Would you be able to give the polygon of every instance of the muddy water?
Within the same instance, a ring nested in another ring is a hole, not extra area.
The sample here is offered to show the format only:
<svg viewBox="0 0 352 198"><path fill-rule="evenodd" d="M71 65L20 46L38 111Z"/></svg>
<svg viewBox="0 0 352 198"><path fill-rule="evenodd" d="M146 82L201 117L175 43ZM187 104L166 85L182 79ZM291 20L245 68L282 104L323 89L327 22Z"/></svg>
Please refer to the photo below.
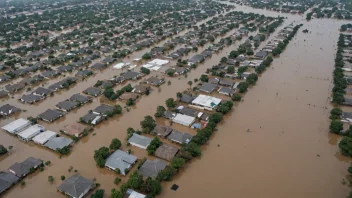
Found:
<svg viewBox="0 0 352 198"><path fill-rule="evenodd" d="M313 34L303 34L300 30L284 52L261 77L256 86L245 95L243 103L237 105L231 116L226 119L203 152L203 156L190 164L170 183L165 184L161 197L328 197L344 197L349 189L341 183L346 174L348 160L338 155L337 137L328 134L328 114L331 107L328 102L331 85L331 73L333 69L333 59L338 34L337 29L343 22L328 20L313 20L302 27L311 30ZM90 135L74 146L72 154L61 159L54 153L36 145L24 143L4 132L0 133L1 143L6 146L13 145L14 148L10 155L0 158L0 170L6 169L15 162L20 161L32 156L51 161L52 165L43 172L25 179L27 185L23 188L16 186L3 197L63 197L60 193L56 193L56 188L61 182L59 177L63 174L67 177L72 174L67 171L71 165L83 176L91 179L95 178L107 192L117 186L112 183L116 175L110 171L96 167L93 158L93 151L102 146L108 146L112 138L125 139L127 127L139 128L139 123L145 115L153 115L158 105L163 105L165 100L188 88L187 81L195 79L241 43L237 43L214 55L185 78L169 78L171 85L164 84L159 91L155 88L149 96L143 96L129 112L124 111L124 115L115 117L95 127L96 136ZM115 70L108 69L67 91L63 91L35 106L23 105L15 100L9 100L18 106L27 109L20 117L39 114L47 108L54 108L55 104L92 85L99 79L107 79L119 73ZM52 124L42 123L50 129L58 131L65 125L76 121L89 110L99 105L103 96L75 111L71 112L64 118ZM132 153L140 159L147 154L144 150L123 145L122 149L132 149ZM276 12L265 12L243 7L237 9L247 12L255 11L272 16L277 16ZM295 21L300 21L304 17L289 14L285 24ZM168 190L173 182L181 186L177 192ZM46 180L49 175L54 176L56 181L52 185ZM13 119L0 122L2 126ZM187 132L184 128L176 126L175 128Z"/></svg>

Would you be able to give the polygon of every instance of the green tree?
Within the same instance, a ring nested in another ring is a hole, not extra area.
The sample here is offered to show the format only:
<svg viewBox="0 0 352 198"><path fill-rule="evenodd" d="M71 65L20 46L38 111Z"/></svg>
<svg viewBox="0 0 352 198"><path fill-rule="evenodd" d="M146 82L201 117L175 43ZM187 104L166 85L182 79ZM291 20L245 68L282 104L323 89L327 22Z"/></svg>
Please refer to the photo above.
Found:
<svg viewBox="0 0 352 198"><path fill-rule="evenodd" d="M209 118L209 122L219 123L222 119L222 114L217 112L218 113L213 113Z"/></svg>
<svg viewBox="0 0 352 198"><path fill-rule="evenodd" d="M126 105L129 106L133 106L134 104L134 100L131 98L130 98L126 101Z"/></svg>
<svg viewBox="0 0 352 198"><path fill-rule="evenodd" d="M227 69L227 73L232 74L236 73L235 72L235 70L234 66L228 66Z"/></svg>
<svg viewBox="0 0 352 198"><path fill-rule="evenodd" d="M181 92L177 92L176 96L178 97L176 98L180 98L179 99L183 97L181 96L183 96Z"/></svg>
<svg viewBox="0 0 352 198"><path fill-rule="evenodd" d="M231 98L233 102L234 101L241 101L241 95L240 95L236 93L234 94L233 94Z"/></svg>
<svg viewBox="0 0 352 198"><path fill-rule="evenodd" d="M149 133L155 128L156 124L155 120L150 116L146 116L145 115L144 120L143 119L140 123L142 129L144 133Z"/></svg>
<svg viewBox="0 0 352 198"><path fill-rule="evenodd" d="M113 138L109 147L111 150L116 150L120 148L121 146L122 145L120 140L116 138L114 138L114 140Z"/></svg>
<svg viewBox="0 0 352 198"><path fill-rule="evenodd" d="M65 176L62 175L61 178L62 181L65 180Z"/></svg>
<svg viewBox="0 0 352 198"><path fill-rule="evenodd" d="M114 184L118 185L121 181L121 179L117 177L114 179Z"/></svg>
<svg viewBox="0 0 352 198"><path fill-rule="evenodd" d="M188 81L188 83L187 83L190 87L191 88L193 84L193 82L192 81Z"/></svg>
<svg viewBox="0 0 352 198"><path fill-rule="evenodd" d="M346 137L343 137L341 141L339 143L339 148L340 148L343 155L351 157L352 155L352 138L348 137L344 136Z"/></svg>
<svg viewBox="0 0 352 198"><path fill-rule="evenodd" d="M145 53L142 57L142 58L147 60L152 58L151 54L149 53Z"/></svg>
<svg viewBox="0 0 352 198"><path fill-rule="evenodd" d="M150 74L150 70L148 68L142 67L141 68L141 72L145 74Z"/></svg>
<svg viewBox="0 0 352 198"><path fill-rule="evenodd" d="M197 157L201 155L201 150L199 145L193 142L191 142L187 144L183 146L182 145L181 151L185 151L190 153L193 157Z"/></svg>
<svg viewBox="0 0 352 198"><path fill-rule="evenodd" d="M226 57L222 57L220 61L222 63L226 63L227 62L227 58Z"/></svg>
<svg viewBox="0 0 352 198"><path fill-rule="evenodd" d="M330 119L339 119L342 113L342 110L339 108L333 108L330 112Z"/></svg>
<svg viewBox="0 0 352 198"><path fill-rule="evenodd" d="M95 191L96 192L92 194L91 197L92 198L103 198L104 196L105 190L101 189L99 189Z"/></svg>
<svg viewBox="0 0 352 198"><path fill-rule="evenodd" d="M208 79L208 75L206 75L202 74L200 78L200 81L204 82L208 82L209 78Z"/></svg>
<svg viewBox="0 0 352 198"><path fill-rule="evenodd" d="M171 166L172 166L177 169L184 167L185 163L185 159L181 158L179 158L175 157L171 162Z"/></svg>
<svg viewBox="0 0 352 198"><path fill-rule="evenodd" d="M143 176L139 173L136 171L134 172L133 172L127 182L126 182L128 187L133 189L137 190L141 188L144 182L143 180Z"/></svg>
<svg viewBox="0 0 352 198"><path fill-rule="evenodd" d="M168 108L172 108L176 107L177 103L176 102L173 98L168 98L165 102L165 103Z"/></svg>
<svg viewBox="0 0 352 198"><path fill-rule="evenodd" d="M170 181L175 174L177 173L177 169L173 168L175 167L170 166L166 166L164 169L159 172L156 178L156 180L163 181Z"/></svg>
<svg viewBox="0 0 352 198"><path fill-rule="evenodd" d="M247 82L240 82L238 86L238 89L240 93L243 93L247 91L248 87L249 86Z"/></svg>
<svg viewBox="0 0 352 198"><path fill-rule="evenodd" d="M133 133L137 132L132 128L130 126L127 130L127 139L131 138L133 135Z"/></svg>
<svg viewBox="0 0 352 198"><path fill-rule="evenodd" d="M257 74L253 73L249 74L250 75L246 78L246 82L251 85L253 85L257 82L258 78Z"/></svg>
<svg viewBox="0 0 352 198"><path fill-rule="evenodd" d="M329 126L330 132L338 134L343 130L343 123L341 121L337 120L332 120L330 124L330 128Z"/></svg>
<svg viewBox="0 0 352 198"><path fill-rule="evenodd" d="M153 115L156 117L162 117L164 114L166 110L164 107L159 105L157 108L157 110L155 114Z"/></svg>
<svg viewBox="0 0 352 198"><path fill-rule="evenodd" d="M110 198L123 198L123 193L122 193L119 191L115 189L112 189L111 192Z"/></svg>
<svg viewBox="0 0 352 198"><path fill-rule="evenodd" d="M3 145L0 145L0 155L6 154L8 151Z"/></svg>
<svg viewBox="0 0 352 198"><path fill-rule="evenodd" d="M142 190L152 197L157 195L161 193L162 189L160 182L158 180L154 180L150 177L148 177L144 183L142 187Z"/></svg>
<svg viewBox="0 0 352 198"><path fill-rule="evenodd" d="M147 148L148 149L146 149L149 155L153 155L154 153L157 149L158 148L163 144L159 139L158 137L155 137L151 142Z"/></svg>
<svg viewBox="0 0 352 198"><path fill-rule="evenodd" d="M52 176L48 176L48 181L49 183L53 183L54 181L54 177Z"/></svg>
<svg viewBox="0 0 352 198"><path fill-rule="evenodd" d="M110 152L109 148L105 147L103 147L99 148L100 149L94 151L94 158L96 162L97 166L102 167L104 167L105 163L105 159L109 156Z"/></svg>

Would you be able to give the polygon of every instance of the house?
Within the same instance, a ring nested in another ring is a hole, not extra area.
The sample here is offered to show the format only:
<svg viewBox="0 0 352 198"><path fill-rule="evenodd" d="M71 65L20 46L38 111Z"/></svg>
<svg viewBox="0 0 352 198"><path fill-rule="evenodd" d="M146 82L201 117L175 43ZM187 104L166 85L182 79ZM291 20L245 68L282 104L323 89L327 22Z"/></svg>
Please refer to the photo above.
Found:
<svg viewBox="0 0 352 198"><path fill-rule="evenodd" d="M102 94L102 93L101 89L94 87L90 87L88 88L82 92L88 95L96 97Z"/></svg>
<svg viewBox="0 0 352 198"><path fill-rule="evenodd" d="M128 140L128 144L129 143L133 146L140 147L138 148L146 149L148 147L152 140L151 138L140 135L139 135L136 133L134 133L132 137Z"/></svg>
<svg viewBox="0 0 352 198"><path fill-rule="evenodd" d="M18 119L2 127L2 129L9 133L14 134L16 134L31 125L31 122L25 119L21 118L19 119Z"/></svg>
<svg viewBox="0 0 352 198"><path fill-rule="evenodd" d="M77 72L75 75L76 76L82 78L83 78L93 75L93 72L90 70L85 69L87 70L82 70Z"/></svg>
<svg viewBox="0 0 352 198"><path fill-rule="evenodd" d="M165 138L171 133L173 129L169 127L158 125L156 126L155 126L152 132L152 134L154 134L159 136Z"/></svg>
<svg viewBox="0 0 352 198"><path fill-rule="evenodd" d="M127 100L130 99L135 100L140 96L138 94L129 92L126 92L122 94L119 98L122 100Z"/></svg>
<svg viewBox="0 0 352 198"><path fill-rule="evenodd" d="M99 63L95 63L94 65L90 66L90 68L96 70L100 70L105 68L108 66L105 64L101 63L97 62Z"/></svg>
<svg viewBox="0 0 352 198"><path fill-rule="evenodd" d="M15 184L21 179L12 173L8 172L0 171L0 195Z"/></svg>
<svg viewBox="0 0 352 198"><path fill-rule="evenodd" d="M158 159L153 159L155 160L146 160L143 164L138 170L138 172L142 174L145 177L152 177L152 178L156 177L158 173L164 169L167 165L168 164L163 161Z"/></svg>
<svg viewBox="0 0 352 198"><path fill-rule="evenodd" d="M231 88L227 87L222 87L217 91L221 94L223 94L228 96L232 96L234 92L235 91Z"/></svg>
<svg viewBox="0 0 352 198"><path fill-rule="evenodd" d="M6 104L0 107L0 115L3 116L8 116L10 115L21 111L22 110L18 108L9 104Z"/></svg>
<svg viewBox="0 0 352 198"><path fill-rule="evenodd" d="M43 163L40 159L36 159L36 158L31 157L20 163L17 163L17 162L10 167L9 170L12 173L18 177L24 177L28 174L34 169L38 168Z"/></svg>
<svg viewBox="0 0 352 198"><path fill-rule="evenodd" d="M216 84L208 83L204 83L200 86L199 90L209 94L213 92L217 87L217 86Z"/></svg>
<svg viewBox="0 0 352 198"><path fill-rule="evenodd" d="M173 122L176 123L186 126L190 126L195 120L195 117L190 116L181 114L177 114L173 119Z"/></svg>
<svg viewBox="0 0 352 198"><path fill-rule="evenodd" d="M110 64L114 62L115 60L116 59L111 57L107 57L103 59L102 62L104 62L106 64Z"/></svg>
<svg viewBox="0 0 352 198"><path fill-rule="evenodd" d="M33 125L20 132L17 134L20 140L22 140L26 142L30 141L33 138L45 130L46 129L42 126L38 124L34 124L36 125Z"/></svg>
<svg viewBox="0 0 352 198"><path fill-rule="evenodd" d="M80 118L80 121L87 124L96 125L98 124L106 118L106 116L105 115L101 115L89 112L87 114Z"/></svg>
<svg viewBox="0 0 352 198"><path fill-rule="evenodd" d="M3 98L8 96L8 92L4 90L1 90L0 93L0 98Z"/></svg>
<svg viewBox="0 0 352 198"><path fill-rule="evenodd" d="M217 105L219 105L222 100L218 98L213 97L205 95L199 95L197 98L192 101L192 104L205 109L208 110L212 111Z"/></svg>
<svg viewBox="0 0 352 198"><path fill-rule="evenodd" d="M38 115L38 118L47 122L52 122L59 118L64 116L65 115L62 111L51 109L47 109L46 111Z"/></svg>
<svg viewBox="0 0 352 198"><path fill-rule="evenodd" d="M85 196L94 186L94 182L83 177L77 174L74 175L63 181L63 182L58 188L59 191L73 198L81 198Z"/></svg>
<svg viewBox="0 0 352 198"><path fill-rule="evenodd" d="M132 91L133 93L144 94L148 94L150 90L150 86L138 85L136 85Z"/></svg>
<svg viewBox="0 0 352 198"><path fill-rule="evenodd" d="M74 101L64 100L66 101L58 102L60 103L56 104L56 108L59 110L66 112L68 112L77 107L79 104L78 102Z"/></svg>
<svg viewBox="0 0 352 198"><path fill-rule="evenodd" d="M41 75L45 78L49 79L54 78L59 75L61 74L57 71L55 70L48 70L41 73Z"/></svg>
<svg viewBox="0 0 352 198"><path fill-rule="evenodd" d="M73 143L73 140L68 138L62 137L56 137L56 136L51 138L43 145L46 147L55 151L57 151L57 149L62 149L69 146Z"/></svg>
<svg viewBox="0 0 352 198"><path fill-rule="evenodd" d="M23 95L20 99L21 102L26 103L32 104L37 102L43 99L44 99L44 97L32 94L27 94L29 95Z"/></svg>
<svg viewBox="0 0 352 198"><path fill-rule="evenodd" d="M173 142L175 142L179 144L188 144L191 140L193 137L193 136L187 133L182 133L178 131L174 130L173 130L167 138L169 140Z"/></svg>
<svg viewBox="0 0 352 198"><path fill-rule="evenodd" d="M40 133L33 138L32 141L38 144L43 145L47 142L50 138L58 136L57 135L57 133L52 131L47 130L45 131L41 133Z"/></svg>
<svg viewBox="0 0 352 198"><path fill-rule="evenodd" d="M91 128L85 126L85 125L78 123L74 123L69 125L68 125L64 127L63 131L64 133L69 135L72 136L80 137L82 136L84 132L88 132Z"/></svg>
<svg viewBox="0 0 352 198"><path fill-rule="evenodd" d="M190 95L184 94L182 94L182 97L180 99L181 102L189 104L193 101L195 97Z"/></svg>
<svg viewBox="0 0 352 198"><path fill-rule="evenodd" d="M21 83L17 83L15 84L9 84L5 86L5 88L8 92L13 93L21 90L25 88L26 86L25 84Z"/></svg>
<svg viewBox="0 0 352 198"><path fill-rule="evenodd" d="M159 147L157 149L154 154L156 157L167 160L168 161L172 161L172 160L175 156L179 150L175 147L164 143L165 144L163 144Z"/></svg>
<svg viewBox="0 0 352 198"><path fill-rule="evenodd" d="M147 84L151 84L151 85L159 87L157 86L159 86L165 82L164 78L151 77L147 79L146 82Z"/></svg>
<svg viewBox="0 0 352 198"><path fill-rule="evenodd" d="M245 79L252 73L248 72L244 72L241 74L241 78L244 79Z"/></svg>
<svg viewBox="0 0 352 198"><path fill-rule="evenodd" d="M114 171L116 171L116 169L118 169L120 170L120 174L125 175L126 175L126 171L130 170L132 168L133 164L135 164L137 160L137 157L129 154L129 153L126 152L121 150L117 150L113 153L106 159L105 166L106 167Z"/></svg>
<svg viewBox="0 0 352 198"><path fill-rule="evenodd" d="M74 67L69 65L65 66L66 65L62 66L61 66L57 68L57 71L60 73L68 72L72 72L73 68Z"/></svg>
<svg viewBox="0 0 352 198"><path fill-rule="evenodd" d="M126 194L125 192L124 198L146 198L146 195L144 195L135 191L131 189L127 189Z"/></svg>
<svg viewBox="0 0 352 198"><path fill-rule="evenodd" d="M10 80L12 78L10 76L3 74L4 75L0 75L0 82L6 82Z"/></svg>
<svg viewBox="0 0 352 198"><path fill-rule="evenodd" d="M79 103L84 104L92 100L92 97L88 97L80 94L76 94L72 95L69 99L71 101L75 101Z"/></svg>
<svg viewBox="0 0 352 198"><path fill-rule="evenodd" d="M201 62L204 61L204 56L200 55L201 54L196 54L198 55L195 55L188 60L188 65L191 66L192 64L196 64Z"/></svg>
<svg viewBox="0 0 352 198"><path fill-rule="evenodd" d="M215 77L216 78L210 78L208 79L208 83L215 84L219 84L220 79Z"/></svg>
<svg viewBox="0 0 352 198"><path fill-rule="evenodd" d="M33 90L32 94L37 96L44 97L48 96L52 91L52 90L46 88L40 87L38 87L34 92Z"/></svg>
<svg viewBox="0 0 352 198"><path fill-rule="evenodd" d="M263 59L268 55L268 52L266 51L261 51L263 50L260 51L255 54L255 56L256 58Z"/></svg>
<svg viewBox="0 0 352 198"><path fill-rule="evenodd" d="M220 79L219 84L222 86L232 87L234 83L231 81L226 80L224 79Z"/></svg>
<svg viewBox="0 0 352 198"><path fill-rule="evenodd" d="M172 119L170 120L174 119L174 118L176 115L177 114L171 111L166 110L164 113L163 117L167 119Z"/></svg>
<svg viewBox="0 0 352 198"><path fill-rule="evenodd" d="M123 78L129 80L136 80L139 76L140 78L140 73L132 71L129 71L123 74L122 75Z"/></svg>

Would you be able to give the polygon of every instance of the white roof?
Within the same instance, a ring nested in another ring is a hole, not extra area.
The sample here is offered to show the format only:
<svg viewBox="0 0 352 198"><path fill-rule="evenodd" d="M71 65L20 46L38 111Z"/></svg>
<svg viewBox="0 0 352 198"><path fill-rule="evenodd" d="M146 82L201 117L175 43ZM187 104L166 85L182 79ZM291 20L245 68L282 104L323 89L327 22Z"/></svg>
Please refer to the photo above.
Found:
<svg viewBox="0 0 352 198"><path fill-rule="evenodd" d="M167 60L158 59L154 59L154 60L147 63L161 66L166 64L170 62Z"/></svg>
<svg viewBox="0 0 352 198"><path fill-rule="evenodd" d="M119 63L113 66L113 68L117 69L121 69L122 67L130 65L130 63L126 63L123 62Z"/></svg>
<svg viewBox="0 0 352 198"><path fill-rule="evenodd" d="M178 114L174 117L173 122L183 125L188 126L189 126L195 121L195 117L190 116L181 114Z"/></svg>
<svg viewBox="0 0 352 198"><path fill-rule="evenodd" d="M210 96L204 95L200 95L192 101L193 104L200 105L200 106L212 108L217 105L222 101L221 99Z"/></svg>
<svg viewBox="0 0 352 198"><path fill-rule="evenodd" d="M128 198L144 198L147 196L145 195L144 195L135 191L133 191L129 196Z"/></svg>
<svg viewBox="0 0 352 198"><path fill-rule="evenodd" d="M19 119L18 119L2 127L2 129L10 133L15 133L19 131L20 130L21 130L30 125L30 121L29 121L25 119L21 118Z"/></svg>
<svg viewBox="0 0 352 198"><path fill-rule="evenodd" d="M44 145L42 144L44 144L52 137L56 136L57 133L52 131L48 131L48 130L44 132L39 134L40 135L35 136L32 140L36 143Z"/></svg>
<svg viewBox="0 0 352 198"><path fill-rule="evenodd" d="M40 132L46 129L42 126L38 124L34 125L33 125L23 131L19 133L18 132L18 136L24 139L30 139L37 135L37 134L42 133Z"/></svg>

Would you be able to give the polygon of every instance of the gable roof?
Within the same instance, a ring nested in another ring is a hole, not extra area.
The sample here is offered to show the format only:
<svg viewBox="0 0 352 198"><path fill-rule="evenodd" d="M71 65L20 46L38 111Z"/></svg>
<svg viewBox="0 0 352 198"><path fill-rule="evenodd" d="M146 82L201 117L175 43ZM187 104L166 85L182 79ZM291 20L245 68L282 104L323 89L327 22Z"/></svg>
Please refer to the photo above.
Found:
<svg viewBox="0 0 352 198"><path fill-rule="evenodd" d="M14 113L19 112L22 110L18 108L9 104L6 104L0 107L0 115L6 116Z"/></svg>
<svg viewBox="0 0 352 198"><path fill-rule="evenodd" d="M57 150L55 149L61 149L70 145L73 143L73 140L63 137L53 137L49 139L44 145L45 146L55 151Z"/></svg>
<svg viewBox="0 0 352 198"><path fill-rule="evenodd" d="M97 107L92 111L100 114L103 114L113 112L114 108L114 107L109 105L103 104L101 104L101 105Z"/></svg>
<svg viewBox="0 0 352 198"><path fill-rule="evenodd" d="M210 93L215 90L217 86L216 84L208 83L203 83L201 87L200 86L199 90L207 93Z"/></svg>
<svg viewBox="0 0 352 198"><path fill-rule="evenodd" d="M56 107L65 111L68 111L78 106L79 103L75 101L71 101L65 100L66 101L62 101L57 104L56 103Z"/></svg>
<svg viewBox="0 0 352 198"><path fill-rule="evenodd" d="M27 94L29 95L21 95L23 96L19 99L23 102L26 103L33 103L38 101L44 98L41 96L36 95L32 94Z"/></svg>
<svg viewBox="0 0 352 198"><path fill-rule="evenodd" d="M136 133L134 133L132 137L128 140L129 143L139 147L144 148L148 147L152 140L151 138L140 135L139 135Z"/></svg>
<svg viewBox="0 0 352 198"><path fill-rule="evenodd" d="M91 87L87 88L87 89L83 91L83 93L93 96L97 96L101 94L102 93L101 89L94 87Z"/></svg>
<svg viewBox="0 0 352 198"><path fill-rule="evenodd" d="M165 144L163 144L156 150L154 155L157 157L164 159L168 161L170 161L174 158L178 151L178 148L175 147L164 143Z"/></svg>
<svg viewBox="0 0 352 198"><path fill-rule="evenodd" d="M153 159L155 160L146 160L142 166L138 169L138 173L139 172L145 177L156 177L159 172L164 169L167 165L168 164L163 161L158 159Z"/></svg>
<svg viewBox="0 0 352 198"><path fill-rule="evenodd" d="M154 134L164 137L168 136L172 131L173 129L169 127L158 125L155 127L154 128L152 132Z"/></svg>
<svg viewBox="0 0 352 198"><path fill-rule="evenodd" d="M178 131L174 130L173 130L170 135L169 135L167 139L171 141L177 142L177 143L181 144L185 143L189 143L193 137L193 136L187 133L182 133Z"/></svg>
<svg viewBox="0 0 352 198"><path fill-rule="evenodd" d="M7 189L11 187L11 186L19 181L19 177L18 177L15 175L9 172L5 172L1 171L0 174L0 194L6 190Z"/></svg>
<svg viewBox="0 0 352 198"><path fill-rule="evenodd" d="M68 99L71 101L77 101L75 102L85 103L93 99L90 97L85 96L80 94L75 94L73 95Z"/></svg>
<svg viewBox="0 0 352 198"><path fill-rule="evenodd" d="M81 196L90 189L91 189L93 185L93 181L87 179L77 174L76 174L65 180L58 188L61 191L75 198L83 197Z"/></svg>
<svg viewBox="0 0 352 198"><path fill-rule="evenodd" d="M57 110L51 109L47 109L46 111L38 115L38 118L42 119L42 120L51 122L63 116L65 114L62 112Z"/></svg>
<svg viewBox="0 0 352 198"><path fill-rule="evenodd" d="M29 173L31 168L33 168L38 166L43 163L42 162L41 160L31 157L21 163L17 163L17 162L10 167L9 170L11 172L15 174L16 176L21 177Z"/></svg>
<svg viewBox="0 0 352 198"><path fill-rule="evenodd" d="M105 166L106 166L114 170L118 168L119 169L121 174L123 175L127 174L125 172L126 169L130 169L133 164L137 161L137 157L134 156L127 153L127 152L119 150L117 150L109 156L106 161Z"/></svg>

